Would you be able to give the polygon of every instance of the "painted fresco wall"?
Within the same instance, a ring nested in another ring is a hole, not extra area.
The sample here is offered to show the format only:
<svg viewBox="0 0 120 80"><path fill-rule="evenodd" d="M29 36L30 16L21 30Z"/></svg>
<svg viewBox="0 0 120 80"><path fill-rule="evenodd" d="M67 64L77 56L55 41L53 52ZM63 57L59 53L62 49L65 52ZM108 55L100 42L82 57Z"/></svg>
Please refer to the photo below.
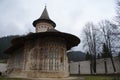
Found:
<svg viewBox="0 0 120 80"><path fill-rule="evenodd" d="M7 75L12 77L15 76L22 77L20 76L29 77L65 77L69 76L68 65L68 60L66 52L66 43L64 39L63 38L55 37L43 37L45 38L40 38L36 40L34 40L26 41L24 46L20 49L13 52L15 53L11 53L11 55L8 61L7 74Z"/></svg>

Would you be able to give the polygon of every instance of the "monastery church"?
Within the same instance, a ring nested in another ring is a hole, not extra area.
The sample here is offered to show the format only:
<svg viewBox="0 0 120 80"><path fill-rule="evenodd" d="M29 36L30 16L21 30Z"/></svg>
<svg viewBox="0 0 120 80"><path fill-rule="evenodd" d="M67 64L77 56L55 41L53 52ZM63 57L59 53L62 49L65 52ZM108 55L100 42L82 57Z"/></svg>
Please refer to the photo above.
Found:
<svg viewBox="0 0 120 80"><path fill-rule="evenodd" d="M61 32L55 29L56 25L54 21L51 20L48 14L46 7L45 7L41 15L37 20L33 21L33 25L36 31L35 33L30 33L24 36L21 36L13 39L11 42L12 45L5 51L5 53L10 55L10 56L7 63L8 65L6 75L12 77L16 77L37 78L60 78L67 77L69 76L68 65L67 50L69 50L73 47L78 45L80 43L80 39L77 37L71 34Z"/></svg>

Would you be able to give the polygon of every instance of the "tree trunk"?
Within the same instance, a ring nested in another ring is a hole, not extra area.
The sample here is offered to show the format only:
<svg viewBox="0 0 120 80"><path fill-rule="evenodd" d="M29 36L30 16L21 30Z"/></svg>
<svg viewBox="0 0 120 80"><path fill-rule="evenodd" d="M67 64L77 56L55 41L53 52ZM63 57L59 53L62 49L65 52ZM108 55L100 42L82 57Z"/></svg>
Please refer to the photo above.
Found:
<svg viewBox="0 0 120 80"><path fill-rule="evenodd" d="M104 60L105 72L106 75L108 73L107 69L106 58Z"/></svg>
<svg viewBox="0 0 120 80"><path fill-rule="evenodd" d="M94 65L93 66L94 72L96 75L96 56L94 56Z"/></svg>
<svg viewBox="0 0 120 80"><path fill-rule="evenodd" d="M111 60L114 72L116 72L115 64L114 63L112 55L110 58Z"/></svg>

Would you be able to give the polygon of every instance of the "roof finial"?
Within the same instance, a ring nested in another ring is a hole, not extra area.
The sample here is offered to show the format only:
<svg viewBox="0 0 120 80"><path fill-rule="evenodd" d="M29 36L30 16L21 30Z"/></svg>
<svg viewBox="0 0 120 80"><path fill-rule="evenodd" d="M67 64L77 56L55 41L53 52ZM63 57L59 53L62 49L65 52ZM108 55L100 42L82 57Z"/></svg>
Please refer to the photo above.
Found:
<svg viewBox="0 0 120 80"><path fill-rule="evenodd" d="M47 3L45 3L45 9L47 7Z"/></svg>

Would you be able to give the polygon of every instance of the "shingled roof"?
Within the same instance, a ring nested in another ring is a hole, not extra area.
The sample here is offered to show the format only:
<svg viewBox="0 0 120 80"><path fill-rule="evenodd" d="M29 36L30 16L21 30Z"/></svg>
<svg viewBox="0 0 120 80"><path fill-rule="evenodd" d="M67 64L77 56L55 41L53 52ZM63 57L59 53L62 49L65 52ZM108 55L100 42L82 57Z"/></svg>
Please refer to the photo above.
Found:
<svg viewBox="0 0 120 80"><path fill-rule="evenodd" d="M45 7L43 12L40 18L41 19L50 19L47 11L46 7Z"/></svg>
<svg viewBox="0 0 120 80"><path fill-rule="evenodd" d="M66 33L58 31L54 29L52 29L46 32L36 33L32 33L28 35L19 37L12 40L12 46L5 51L5 53L9 53L17 49L18 48L23 47L24 46L24 42L31 40L34 40L32 41L39 39L37 38L51 37L57 37L64 38L66 40L67 44L66 43L67 47L67 50L71 49L72 47L76 46L80 43L80 39L77 37L71 34Z"/></svg>

